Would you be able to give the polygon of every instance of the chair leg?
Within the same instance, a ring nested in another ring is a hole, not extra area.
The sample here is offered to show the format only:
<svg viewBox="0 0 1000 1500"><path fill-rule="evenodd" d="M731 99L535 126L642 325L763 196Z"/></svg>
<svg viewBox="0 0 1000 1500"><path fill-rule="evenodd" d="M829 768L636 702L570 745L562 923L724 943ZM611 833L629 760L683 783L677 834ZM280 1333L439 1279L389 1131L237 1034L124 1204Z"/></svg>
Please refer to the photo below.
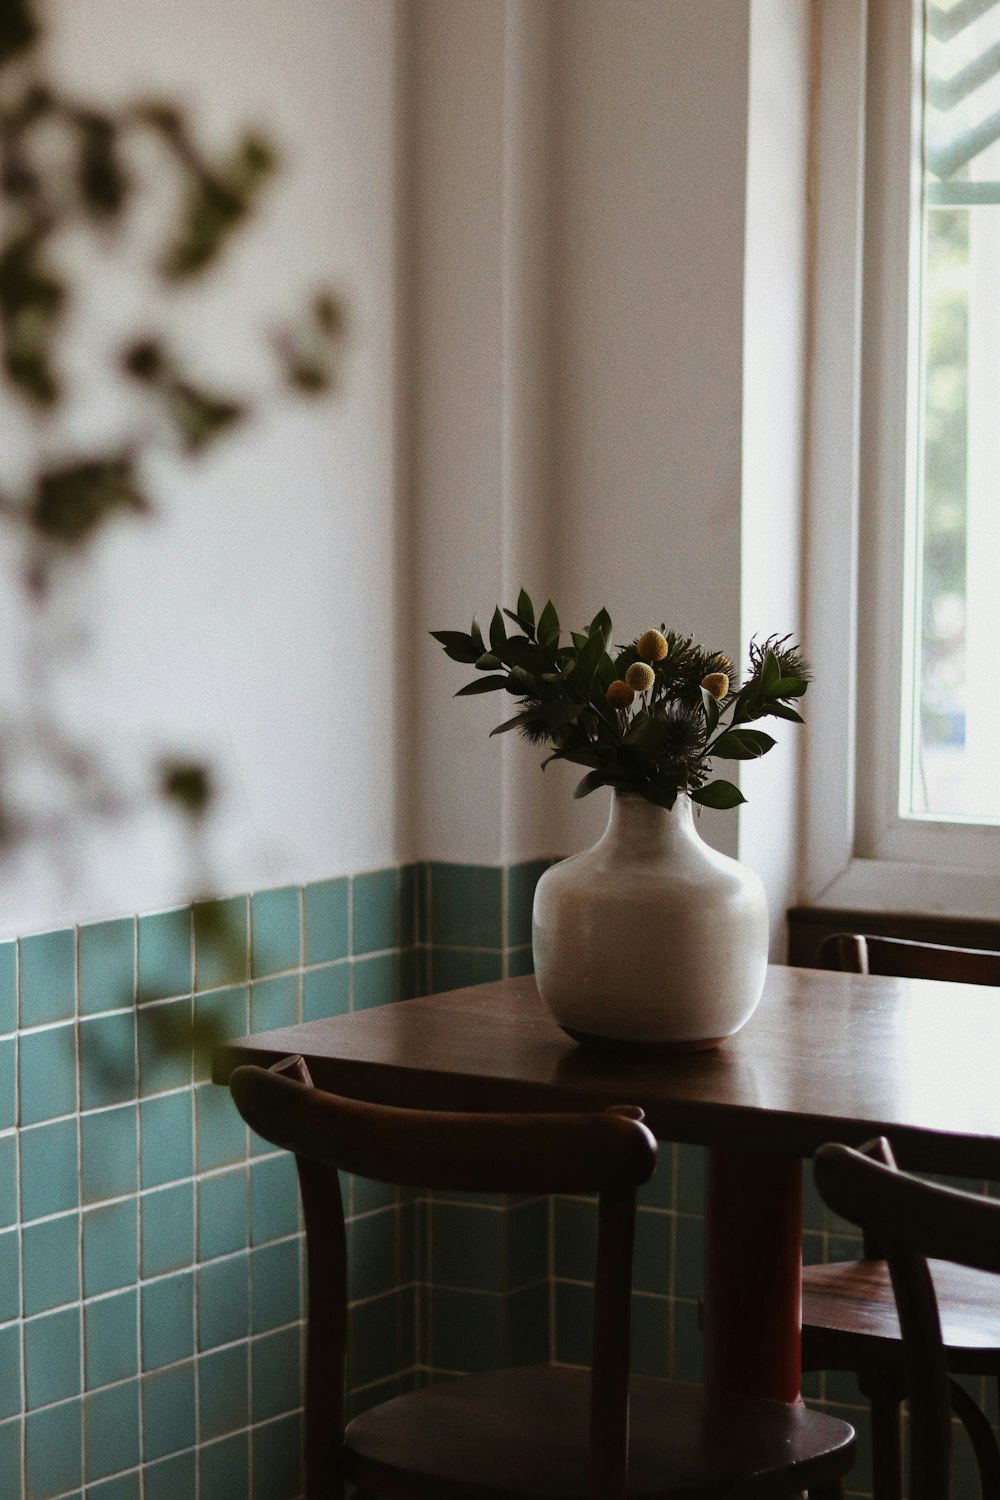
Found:
<svg viewBox="0 0 1000 1500"><path fill-rule="evenodd" d="M902 1500L902 1465L900 1423L901 1396L895 1382L876 1375L866 1378L859 1375L859 1387L868 1398L871 1412L872 1436L872 1486L873 1500Z"/></svg>
<svg viewBox="0 0 1000 1500"><path fill-rule="evenodd" d="M983 1500L1000 1500L1000 1451L987 1418L978 1405L959 1384L951 1380L951 1404L953 1410L962 1422L972 1444L978 1466Z"/></svg>

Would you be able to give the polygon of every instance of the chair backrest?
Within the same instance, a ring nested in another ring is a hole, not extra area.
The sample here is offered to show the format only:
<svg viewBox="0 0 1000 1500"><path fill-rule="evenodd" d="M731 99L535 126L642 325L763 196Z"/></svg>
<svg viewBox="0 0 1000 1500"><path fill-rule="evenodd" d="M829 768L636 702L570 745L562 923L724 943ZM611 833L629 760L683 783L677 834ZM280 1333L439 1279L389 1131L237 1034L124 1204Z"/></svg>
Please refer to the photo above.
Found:
<svg viewBox="0 0 1000 1500"><path fill-rule="evenodd" d="M1000 986L1000 952L972 949L854 933L835 933L824 938L816 952L820 967L856 973L912 978L923 978L964 983Z"/></svg>
<svg viewBox="0 0 1000 1500"><path fill-rule="evenodd" d="M903 1339L910 1413L910 1500L947 1500L949 1490L950 1430L950 1390L937 1304L927 1256L1000 1274L1000 1202L928 1183L897 1169L888 1142L881 1138L857 1150L840 1145L825 1145L815 1154L814 1177L821 1196L832 1209L874 1237L882 1248L890 1270Z"/></svg>
<svg viewBox="0 0 1000 1500"><path fill-rule="evenodd" d="M626 1105L597 1114L468 1114L404 1109L343 1098L313 1088L304 1060L296 1056L266 1069L245 1066L234 1071L229 1085L240 1114L259 1135L295 1154L306 1226L308 1277L306 1432L306 1497L330 1499L343 1491L342 1451L347 1289L346 1240L339 1170L407 1187L518 1193L597 1193L599 1197L598 1243L594 1293L594 1336L591 1374L590 1467L594 1500L624 1500L627 1474L630 1297L637 1187L653 1174L657 1142L641 1122L642 1112Z"/></svg>

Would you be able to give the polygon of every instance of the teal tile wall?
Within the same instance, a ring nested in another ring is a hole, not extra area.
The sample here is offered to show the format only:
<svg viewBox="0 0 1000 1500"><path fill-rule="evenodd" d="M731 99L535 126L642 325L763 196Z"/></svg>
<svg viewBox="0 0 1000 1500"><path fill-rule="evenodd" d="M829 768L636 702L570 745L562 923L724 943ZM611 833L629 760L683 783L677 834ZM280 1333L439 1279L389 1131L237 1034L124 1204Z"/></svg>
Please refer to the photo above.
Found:
<svg viewBox="0 0 1000 1500"><path fill-rule="evenodd" d="M208 1046L191 1051L192 1031L207 1024L225 1036L338 1014L442 989L531 971L530 900L546 860L505 869L427 864L356 875L0 944L0 1495L23 1500L295 1500L299 1493L303 1254L293 1164L249 1135L223 1091L208 1083ZM354 1411L440 1374L547 1358L587 1362L596 1210L589 1200L405 1194L355 1179L347 1184L352 1304L348 1375ZM636 1246L633 1339L635 1369L692 1381L701 1376L702 1154L695 1148L664 1144L655 1177L642 1194ZM862 1458L850 1494L867 1495L868 1415L852 1381L831 1375L809 1377L806 1396L859 1426ZM856 1252L856 1235L831 1219L806 1181L806 1256L831 1259ZM961 1436L956 1443L960 1497L977 1492Z"/></svg>

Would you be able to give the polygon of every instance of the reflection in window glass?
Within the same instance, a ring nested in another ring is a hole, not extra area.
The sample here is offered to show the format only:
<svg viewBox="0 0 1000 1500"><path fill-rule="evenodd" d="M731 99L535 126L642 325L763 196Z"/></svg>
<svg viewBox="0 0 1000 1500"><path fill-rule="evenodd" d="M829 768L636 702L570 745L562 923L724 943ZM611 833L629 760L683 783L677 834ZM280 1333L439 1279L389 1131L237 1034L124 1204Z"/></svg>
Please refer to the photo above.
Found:
<svg viewBox="0 0 1000 1500"><path fill-rule="evenodd" d="M920 322L920 390L912 410L918 430L915 622L912 662L914 708L909 757L903 757L902 813L907 815L1000 821L1000 426L1000 0L924 0Z"/></svg>

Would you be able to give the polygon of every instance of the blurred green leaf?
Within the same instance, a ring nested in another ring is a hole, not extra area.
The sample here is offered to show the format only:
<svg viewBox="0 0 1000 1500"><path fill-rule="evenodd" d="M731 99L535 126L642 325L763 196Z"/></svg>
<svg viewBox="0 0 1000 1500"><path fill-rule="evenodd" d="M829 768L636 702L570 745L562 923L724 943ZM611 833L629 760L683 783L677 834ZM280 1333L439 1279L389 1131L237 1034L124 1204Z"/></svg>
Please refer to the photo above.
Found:
<svg viewBox="0 0 1000 1500"><path fill-rule="evenodd" d="M97 217L111 218L118 214L124 206L128 189L128 181L118 156L116 128L105 115L84 113L79 116L77 121L80 132L80 153L79 182L81 195L89 210Z"/></svg>
<svg viewBox="0 0 1000 1500"><path fill-rule="evenodd" d="M120 455L109 459L87 461L41 472L37 478L28 518L33 529L42 536L72 546L86 541L105 522L120 512L146 513L150 508L141 490L131 456Z"/></svg>
<svg viewBox="0 0 1000 1500"><path fill-rule="evenodd" d="M574 790L573 795L574 799L581 799L589 795L605 783L604 774L601 770L594 769L583 777Z"/></svg>
<svg viewBox="0 0 1000 1500"><path fill-rule="evenodd" d="M555 647L558 643L560 632L560 624L558 616L550 599L546 604L537 623L537 638L541 646L547 650Z"/></svg>
<svg viewBox="0 0 1000 1500"><path fill-rule="evenodd" d="M457 692L454 696L466 696L477 695L507 689L509 680L504 676L489 676L477 679L466 685Z"/></svg>
<svg viewBox="0 0 1000 1500"><path fill-rule="evenodd" d="M252 210L264 182L276 166L276 156L267 141L250 135L216 171L200 171L192 173L188 196L178 234L163 263L163 272L168 280L182 280L202 272L218 258L234 232Z"/></svg>
<svg viewBox="0 0 1000 1500"><path fill-rule="evenodd" d="M534 609L532 601L526 590L522 588L519 593L516 612L519 618L524 621L530 626L534 626Z"/></svg>
<svg viewBox="0 0 1000 1500"><path fill-rule="evenodd" d="M34 7L25 0L3 0L0 4L0 66L31 47L38 38L39 28L34 13Z"/></svg>
<svg viewBox="0 0 1000 1500"><path fill-rule="evenodd" d="M160 792L165 799L175 803L190 815L197 817L205 812L213 797L213 790L209 771L202 763L168 759L160 763Z"/></svg>
<svg viewBox="0 0 1000 1500"><path fill-rule="evenodd" d="M215 396L186 381L177 379L169 382L164 389L169 410L183 444L190 454L199 452L237 423L245 416L245 407L240 403L224 397Z"/></svg>
<svg viewBox="0 0 1000 1500"><path fill-rule="evenodd" d="M502 650L507 638L502 613L499 606L496 606L490 625L490 642L493 652L503 659Z"/></svg>

